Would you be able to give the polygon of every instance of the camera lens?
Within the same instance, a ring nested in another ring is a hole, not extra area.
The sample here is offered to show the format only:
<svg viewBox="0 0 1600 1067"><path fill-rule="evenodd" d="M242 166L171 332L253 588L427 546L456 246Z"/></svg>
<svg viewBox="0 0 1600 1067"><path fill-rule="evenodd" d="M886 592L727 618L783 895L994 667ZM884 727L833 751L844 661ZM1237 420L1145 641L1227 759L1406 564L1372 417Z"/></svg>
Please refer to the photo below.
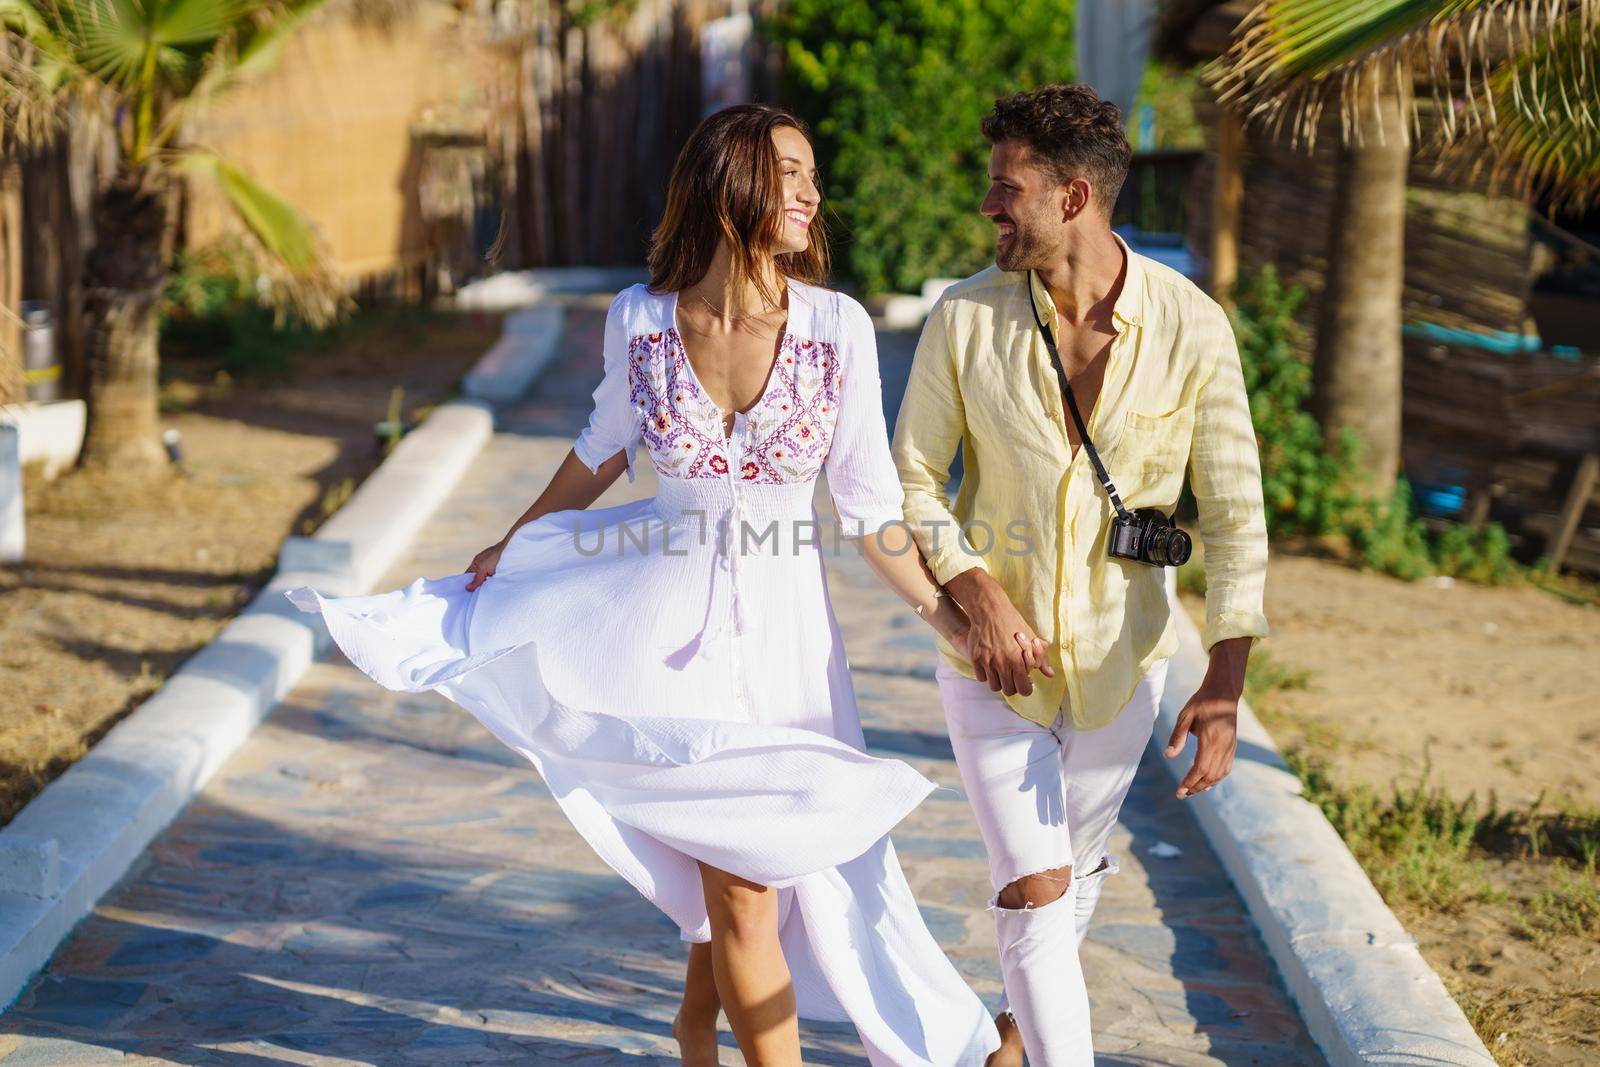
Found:
<svg viewBox="0 0 1600 1067"><path fill-rule="evenodd" d="M1142 548L1143 561L1160 567L1165 562L1167 538L1172 529L1158 521L1147 520L1145 526L1145 536Z"/></svg>
<svg viewBox="0 0 1600 1067"><path fill-rule="evenodd" d="M1187 533L1174 527L1163 532L1167 534L1162 547L1163 553L1168 564L1175 567L1184 565L1190 558L1192 553L1192 539Z"/></svg>

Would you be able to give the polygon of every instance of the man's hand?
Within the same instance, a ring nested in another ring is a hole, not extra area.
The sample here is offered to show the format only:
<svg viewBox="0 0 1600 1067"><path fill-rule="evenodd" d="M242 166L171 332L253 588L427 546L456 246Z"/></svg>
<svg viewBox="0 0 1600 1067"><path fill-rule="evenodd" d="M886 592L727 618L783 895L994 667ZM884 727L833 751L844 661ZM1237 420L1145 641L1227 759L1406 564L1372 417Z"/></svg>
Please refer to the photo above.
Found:
<svg viewBox="0 0 1600 1067"><path fill-rule="evenodd" d="M1230 774L1236 750L1236 731L1238 704L1241 695L1251 640L1246 637L1223 640L1213 646L1206 676L1201 685L1179 714L1164 755L1170 760L1180 754L1190 733L1196 737L1197 751L1193 766L1176 789L1179 800L1210 789Z"/></svg>
<svg viewBox="0 0 1600 1067"><path fill-rule="evenodd" d="M982 568L974 567L952 578L945 586L970 619L965 652L973 664L978 679L988 684L991 690L1009 695L1032 693L1031 670L1038 669L1047 677L1054 677L1045 652L1046 646L1021 616L1000 585Z"/></svg>

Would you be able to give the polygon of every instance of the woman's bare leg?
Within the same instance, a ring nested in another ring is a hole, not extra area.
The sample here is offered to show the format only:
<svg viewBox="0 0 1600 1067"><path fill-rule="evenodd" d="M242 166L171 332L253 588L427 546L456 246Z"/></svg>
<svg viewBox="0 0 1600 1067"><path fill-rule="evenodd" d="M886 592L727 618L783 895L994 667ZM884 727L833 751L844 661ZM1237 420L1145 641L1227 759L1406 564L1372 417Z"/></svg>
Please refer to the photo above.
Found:
<svg viewBox="0 0 1600 1067"><path fill-rule="evenodd" d="M700 869L712 934L711 959L717 993L749 1067L802 1067L796 1003L791 977L777 936L777 891L700 863Z"/></svg>
<svg viewBox="0 0 1600 1067"><path fill-rule="evenodd" d="M721 1002L716 987L710 943L692 943L690 947L683 999L673 1025L673 1033L680 1046L680 1057L683 1067L718 1067L717 1023L721 1010Z"/></svg>

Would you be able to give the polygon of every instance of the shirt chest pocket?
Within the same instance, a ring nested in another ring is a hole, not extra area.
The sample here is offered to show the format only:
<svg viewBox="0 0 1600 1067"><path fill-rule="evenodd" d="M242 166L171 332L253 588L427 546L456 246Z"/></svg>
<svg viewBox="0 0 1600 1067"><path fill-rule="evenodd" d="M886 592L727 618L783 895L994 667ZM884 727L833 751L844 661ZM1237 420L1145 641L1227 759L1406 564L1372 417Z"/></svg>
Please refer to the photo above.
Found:
<svg viewBox="0 0 1600 1067"><path fill-rule="evenodd" d="M1136 506L1166 506L1177 499L1190 452L1195 412L1190 404L1164 414L1150 414L1131 410L1127 415L1118 449L1121 469L1139 474L1137 482L1126 487L1124 492Z"/></svg>

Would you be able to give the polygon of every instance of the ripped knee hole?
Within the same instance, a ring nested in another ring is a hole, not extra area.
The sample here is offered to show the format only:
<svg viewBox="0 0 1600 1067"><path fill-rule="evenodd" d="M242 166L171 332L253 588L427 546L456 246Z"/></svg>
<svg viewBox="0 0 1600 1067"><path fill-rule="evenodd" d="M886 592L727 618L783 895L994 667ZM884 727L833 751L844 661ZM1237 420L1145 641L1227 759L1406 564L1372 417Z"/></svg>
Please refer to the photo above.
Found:
<svg viewBox="0 0 1600 1067"><path fill-rule="evenodd" d="M998 894L997 902L1000 907L1012 910L1041 907L1057 900L1066 894L1072 880L1072 867L1066 866L1022 876L1009 884Z"/></svg>

